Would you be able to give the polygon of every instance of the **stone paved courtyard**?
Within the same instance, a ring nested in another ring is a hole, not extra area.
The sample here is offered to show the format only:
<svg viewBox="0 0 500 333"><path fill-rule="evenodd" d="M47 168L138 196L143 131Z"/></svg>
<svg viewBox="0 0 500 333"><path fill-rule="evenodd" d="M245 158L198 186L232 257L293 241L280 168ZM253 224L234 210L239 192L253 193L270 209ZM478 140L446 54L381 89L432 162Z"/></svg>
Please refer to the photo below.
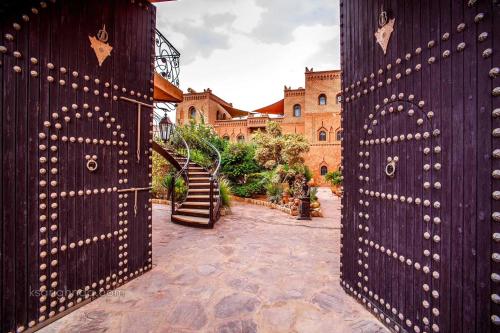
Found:
<svg viewBox="0 0 500 333"><path fill-rule="evenodd" d="M222 332L227 333L258 332L342 332L388 332L374 317L352 298L346 295L339 285L339 246L340 200L332 197L328 189L321 189L319 195L325 211L326 217L300 223L283 213L263 207L237 203L232 209L232 214L221 219L213 230L194 229L169 223L169 206L155 205L153 216L154 266L153 270L121 287L114 295L104 296L46 327L41 332Z"/></svg>

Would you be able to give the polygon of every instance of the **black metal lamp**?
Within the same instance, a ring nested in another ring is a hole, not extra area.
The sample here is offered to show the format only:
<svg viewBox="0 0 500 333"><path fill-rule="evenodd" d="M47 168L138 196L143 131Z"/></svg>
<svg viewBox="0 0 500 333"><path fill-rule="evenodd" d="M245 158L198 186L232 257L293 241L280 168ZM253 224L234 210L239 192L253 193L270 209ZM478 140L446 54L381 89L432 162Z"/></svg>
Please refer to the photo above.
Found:
<svg viewBox="0 0 500 333"><path fill-rule="evenodd" d="M160 120L159 124L160 136L162 140L162 141L167 142L169 139L173 130L173 123L172 123L167 115L166 115Z"/></svg>

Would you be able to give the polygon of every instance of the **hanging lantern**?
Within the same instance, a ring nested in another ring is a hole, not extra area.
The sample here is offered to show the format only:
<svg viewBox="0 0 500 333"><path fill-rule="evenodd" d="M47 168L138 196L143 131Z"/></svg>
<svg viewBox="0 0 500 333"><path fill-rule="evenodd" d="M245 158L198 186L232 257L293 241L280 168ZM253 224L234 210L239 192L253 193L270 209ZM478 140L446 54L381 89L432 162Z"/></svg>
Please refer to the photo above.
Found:
<svg viewBox="0 0 500 333"><path fill-rule="evenodd" d="M160 137L161 137L162 141L167 142L169 139L173 131L174 124L172 123L167 115L165 115L161 120L159 123Z"/></svg>

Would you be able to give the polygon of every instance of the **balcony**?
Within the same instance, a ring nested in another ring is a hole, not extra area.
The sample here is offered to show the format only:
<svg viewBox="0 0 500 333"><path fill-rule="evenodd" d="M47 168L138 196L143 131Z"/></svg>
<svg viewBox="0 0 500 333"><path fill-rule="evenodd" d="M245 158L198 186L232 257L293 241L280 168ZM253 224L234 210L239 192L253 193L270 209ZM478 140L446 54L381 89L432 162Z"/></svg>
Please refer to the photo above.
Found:
<svg viewBox="0 0 500 333"><path fill-rule="evenodd" d="M155 55L154 64L155 68L154 79L154 98L156 103L180 103L183 99L183 92L178 88L179 84L180 62L180 53L159 30L155 29ZM165 108L170 108L167 104Z"/></svg>

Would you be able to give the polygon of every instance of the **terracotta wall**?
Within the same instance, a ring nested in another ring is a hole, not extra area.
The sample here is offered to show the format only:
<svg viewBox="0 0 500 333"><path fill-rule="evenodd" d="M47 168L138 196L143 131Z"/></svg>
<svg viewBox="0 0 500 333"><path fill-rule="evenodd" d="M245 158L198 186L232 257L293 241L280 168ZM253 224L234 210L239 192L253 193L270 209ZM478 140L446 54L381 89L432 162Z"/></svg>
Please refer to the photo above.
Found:
<svg viewBox="0 0 500 333"><path fill-rule="evenodd" d="M336 170L340 164L340 142L336 137L336 131L340 130L340 117L341 105L337 103L336 95L340 92L341 76L340 71L331 71L315 72L307 70L305 74L305 88L292 89L285 87L284 94L284 118L278 120L281 124L284 133L294 133L303 134L311 144L311 148L306 157L306 164L311 170L314 176L315 182L321 185L327 185L320 173L321 167L326 166L330 172ZM249 126L253 119L216 121L216 117L219 103L216 99L211 98L212 94L204 92L202 93L192 93L184 95L184 102L179 104L177 112L178 123L185 123L189 121L189 109L192 105L198 110L203 112L207 118L209 124L213 124L216 131L220 136L228 136L231 142L236 142L239 135L243 135L246 141L251 140L252 132L257 129ZM297 104L301 105L301 117L293 117L293 107ZM327 98L327 105L318 105L318 96L323 93ZM324 130L327 134L327 141L319 142L319 130ZM198 122L200 116L198 111Z"/></svg>
<svg viewBox="0 0 500 333"><path fill-rule="evenodd" d="M247 120L239 120L237 121L219 121L214 127L217 133L222 137L227 136L229 137L231 142L236 142L239 135L243 135L246 141L250 139L250 130L247 126Z"/></svg>

